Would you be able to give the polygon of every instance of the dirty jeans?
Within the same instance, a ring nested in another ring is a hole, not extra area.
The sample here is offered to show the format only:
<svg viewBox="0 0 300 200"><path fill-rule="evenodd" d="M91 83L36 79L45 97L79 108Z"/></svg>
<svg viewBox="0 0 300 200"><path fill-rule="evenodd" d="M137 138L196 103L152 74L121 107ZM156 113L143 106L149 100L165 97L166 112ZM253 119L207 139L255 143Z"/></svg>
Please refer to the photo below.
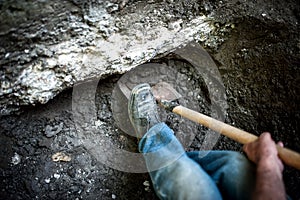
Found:
<svg viewBox="0 0 300 200"><path fill-rule="evenodd" d="M208 151L186 152L174 135L172 130L164 123L159 123L151 128L144 136L139 143L139 150L143 153L146 163L153 185L155 192L160 199L186 199L190 200L197 199L206 199L210 200L219 199L250 199L255 185L255 166L240 153L231 151Z"/></svg>

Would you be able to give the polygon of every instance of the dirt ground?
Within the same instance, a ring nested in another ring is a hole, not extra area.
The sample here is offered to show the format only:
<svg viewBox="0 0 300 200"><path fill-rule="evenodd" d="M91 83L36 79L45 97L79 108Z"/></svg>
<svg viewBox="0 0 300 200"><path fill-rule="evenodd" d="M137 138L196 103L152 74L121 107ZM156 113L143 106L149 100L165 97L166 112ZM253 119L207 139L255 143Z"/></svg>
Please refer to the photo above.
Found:
<svg viewBox="0 0 300 200"><path fill-rule="evenodd" d="M63 92L45 105L30 106L22 108L22 114L16 115L0 116L0 178L0 199L157 199L152 187L150 179L147 173L127 173L110 168L98 161L96 156L85 146L78 143L78 136L72 109L73 90L69 89ZM215 61L224 83L228 103L226 122L258 135L264 131L272 132L272 137L277 141L281 140L288 147L300 153L300 110L299 106L300 98L300 62L299 13L299 4L295 1L287 1L281 11L289 10L290 15L280 16L276 19L268 17L274 10L270 9L268 14L256 18L250 16L242 18L235 18L235 27L230 33L227 40L217 49L206 49ZM97 127L102 138L109 141L112 145L135 152L137 152L136 139L121 131L114 120L111 107L112 91L121 75L113 75L99 81L95 98L97 113ZM165 64L174 68L186 81L185 86L191 91L199 91L191 96L195 106L199 103L199 110L209 114L208 106L210 102L207 98L207 92L201 78L201 74L196 74L192 67L188 62L170 57L166 57L152 62ZM284 172L284 180L287 192L293 199L300 199L300 172L286 165ZM227 138L221 136L213 149L241 151L241 146ZM233 9L231 3L227 3L219 14L220 18L228 19L236 14L240 4L236 4ZM202 132L205 128L198 126L192 129L198 134L188 150L200 150L203 140ZM53 162L51 156L58 152L63 152L71 157L71 161L65 162ZM170 115L168 122L174 129L178 128L178 120L175 115ZM257 10L266 8L258 2L255 8ZM238 12L247 12L245 8ZM93 136L86 133L87 138Z"/></svg>

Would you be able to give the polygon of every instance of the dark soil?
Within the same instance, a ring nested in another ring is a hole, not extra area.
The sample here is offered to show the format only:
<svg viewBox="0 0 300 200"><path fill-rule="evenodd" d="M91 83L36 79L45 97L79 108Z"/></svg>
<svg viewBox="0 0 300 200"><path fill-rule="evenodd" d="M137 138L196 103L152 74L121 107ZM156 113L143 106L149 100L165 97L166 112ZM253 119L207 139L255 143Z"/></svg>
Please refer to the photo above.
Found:
<svg viewBox="0 0 300 200"><path fill-rule="evenodd" d="M47 104L23 108L23 113L19 115L1 116L0 121L0 177L0 199L157 199L151 186L149 177L147 173L127 173L112 169L98 161L97 156L78 141L78 135L72 114L72 89L63 92ZM221 47L213 50L207 48L217 65L222 77L226 92L228 106L226 118L226 122L257 135L264 131L272 132L272 137L277 141L281 140L288 147L300 153L300 109L299 105L300 99L300 67L299 25L294 23L299 23L299 4L292 1L282 5L282 10L268 10L272 12L284 13L289 10L290 15L278 16L278 19L262 19L252 16L236 19L236 26ZM109 141L115 146L135 152L137 140L118 129L113 117L110 104L112 91L121 75L113 75L99 82L95 98L96 102L99 135ZM192 92L198 88L202 89L201 97L206 100L205 87L199 85L199 75L190 72L194 69L185 61L168 57L153 61L171 66L176 65L178 71L195 83L187 86ZM300 199L300 172L285 165L284 177L287 193L294 199ZM232 150L241 151L241 145L221 136L214 149ZM197 136L188 150L199 150L203 141L202 126L196 129ZM240 5L237 0L235 9L231 9L232 3L226 3L223 8L224 18L235 15ZM64 152L72 158L70 162L53 162L51 156L58 152ZM12 157L18 158L18 154L21 162L12 163ZM257 4L249 8L268 9ZM207 108L204 102L199 110ZM177 121L175 117L169 121Z"/></svg>

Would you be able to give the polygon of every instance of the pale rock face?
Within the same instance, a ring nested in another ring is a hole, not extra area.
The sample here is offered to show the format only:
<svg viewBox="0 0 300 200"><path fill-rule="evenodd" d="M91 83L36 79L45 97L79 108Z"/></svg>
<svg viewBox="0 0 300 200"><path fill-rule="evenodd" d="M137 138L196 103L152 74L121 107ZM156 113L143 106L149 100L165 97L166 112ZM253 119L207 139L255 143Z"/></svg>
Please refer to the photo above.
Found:
<svg viewBox="0 0 300 200"><path fill-rule="evenodd" d="M0 77L1 81L0 96L0 114L8 114L12 111L18 110L18 106L47 102L64 89L71 87L75 84L93 78L100 78L107 74L123 73L154 58L160 57L173 51L180 46L184 46L191 41L195 40L209 47L215 48L223 41L217 39L213 34L216 27L212 25L213 18L198 12L192 12L194 7L185 7L184 19L174 13L174 2L166 2L154 1L148 4L143 2L127 2L125 8L120 10L120 5L124 6L126 2L117 2L107 0L96 3L90 0L86 3L74 1L75 5L70 2L63 5L58 1L37 1L33 3L24 3L16 6L24 12L7 11L0 15L2 19L12 16L7 22L2 24L2 28L0 36L3 39L12 35L13 38L17 38L22 42L10 44L4 41L0 50L2 67ZM31 17L27 16L26 11L31 10ZM5 10L9 6L5 4L1 9ZM203 6L193 1L194 5ZM8 12L15 14L10 16Z"/></svg>

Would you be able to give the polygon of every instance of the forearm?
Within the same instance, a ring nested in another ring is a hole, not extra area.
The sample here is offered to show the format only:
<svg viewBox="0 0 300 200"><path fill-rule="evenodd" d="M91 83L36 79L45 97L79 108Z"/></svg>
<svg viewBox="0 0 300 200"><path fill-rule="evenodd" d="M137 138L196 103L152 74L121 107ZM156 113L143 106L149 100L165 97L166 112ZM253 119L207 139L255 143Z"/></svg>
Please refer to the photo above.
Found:
<svg viewBox="0 0 300 200"><path fill-rule="evenodd" d="M264 199L262 200L271 199L286 199L284 184L282 178L282 173L279 167L276 167L276 162L275 164L273 159L264 159L257 164L256 186L254 195L254 199Z"/></svg>

